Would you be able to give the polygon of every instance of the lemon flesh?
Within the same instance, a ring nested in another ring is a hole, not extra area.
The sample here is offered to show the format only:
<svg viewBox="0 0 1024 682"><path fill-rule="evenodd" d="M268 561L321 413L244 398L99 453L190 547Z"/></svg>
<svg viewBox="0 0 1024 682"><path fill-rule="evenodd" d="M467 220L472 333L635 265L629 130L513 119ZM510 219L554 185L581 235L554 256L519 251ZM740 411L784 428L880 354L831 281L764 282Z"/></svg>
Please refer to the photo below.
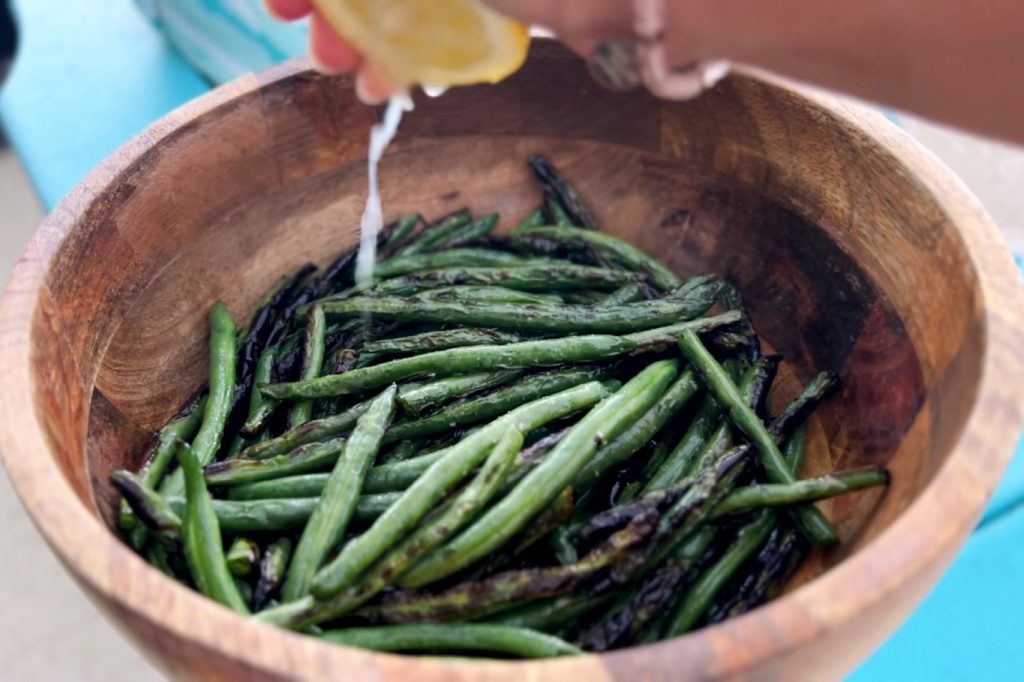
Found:
<svg viewBox="0 0 1024 682"><path fill-rule="evenodd" d="M346 39L393 87L402 89L413 85L448 86L498 82L518 69L525 59L529 44L528 28L485 6L477 0L313 0L316 6L334 30Z"/></svg>

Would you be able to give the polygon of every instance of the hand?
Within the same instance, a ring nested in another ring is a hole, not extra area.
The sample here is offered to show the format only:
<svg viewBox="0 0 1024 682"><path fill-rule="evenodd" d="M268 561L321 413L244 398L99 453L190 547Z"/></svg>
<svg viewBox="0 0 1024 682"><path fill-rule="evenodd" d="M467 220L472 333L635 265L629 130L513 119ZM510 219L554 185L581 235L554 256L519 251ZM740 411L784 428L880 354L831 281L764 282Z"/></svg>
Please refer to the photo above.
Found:
<svg viewBox="0 0 1024 682"><path fill-rule="evenodd" d="M310 16L311 20L309 47L310 58L319 71L330 74L356 72L356 94L366 104L378 104L384 101L391 95L393 90L381 76L342 38L335 32L320 13L312 7L311 0L265 0L269 13L282 20L291 21Z"/></svg>
<svg viewBox="0 0 1024 682"><path fill-rule="evenodd" d="M837 90L993 135L1024 141L1024 93L1013 86L1024 74L1024 4L1016 0L987 0L982 12L979 5L956 0L864 0L850 4L814 0L665 0L665 47L669 64L686 65L700 60L726 59ZM633 0L484 0L494 8L524 22L551 28L563 42L587 57L602 40L633 35ZM391 88L314 11L310 51L317 68L333 73L358 70L357 92L364 101L377 104L388 96ZM312 12L310 0L265 0L273 13L284 19L296 19Z"/></svg>

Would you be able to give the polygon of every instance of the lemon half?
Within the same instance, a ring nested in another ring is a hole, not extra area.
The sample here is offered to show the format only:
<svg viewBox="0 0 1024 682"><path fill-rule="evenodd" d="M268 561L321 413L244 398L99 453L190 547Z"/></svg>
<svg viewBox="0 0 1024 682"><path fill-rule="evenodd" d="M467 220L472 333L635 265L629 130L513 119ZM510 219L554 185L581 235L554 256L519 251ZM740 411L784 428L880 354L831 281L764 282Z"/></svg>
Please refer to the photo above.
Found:
<svg viewBox="0 0 1024 682"><path fill-rule="evenodd" d="M414 85L450 86L499 81L517 70L525 60L530 40L527 27L489 8L477 0L313 0L316 6L335 30L355 47L394 87L403 88Z"/></svg>

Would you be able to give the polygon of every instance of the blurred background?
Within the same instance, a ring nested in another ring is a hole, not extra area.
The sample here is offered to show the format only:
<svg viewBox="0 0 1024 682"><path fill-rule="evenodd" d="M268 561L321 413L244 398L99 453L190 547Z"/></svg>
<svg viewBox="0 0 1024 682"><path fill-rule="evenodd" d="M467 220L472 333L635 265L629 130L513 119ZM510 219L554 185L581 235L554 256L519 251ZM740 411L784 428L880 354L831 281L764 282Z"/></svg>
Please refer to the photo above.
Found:
<svg viewBox="0 0 1024 682"><path fill-rule="evenodd" d="M302 23L286 25L271 20L258 0L0 0L0 274L4 282L41 219L85 173L132 135L178 105L240 75L304 54L307 28ZM1024 543L1016 541L1024 532L1024 457L1018 456L970 544L932 596L888 644L851 677L855 680L888 680L913 669L917 679L970 680L981 669L989 679L1012 679L1020 674L1024 654L1006 620L1024 611ZM0 572L0 675L4 680L156 680L161 678L101 617L67 577L27 519L5 476L0 472L0 547L6 548ZM1002 229L1015 253L1024 253L1024 151L890 112L885 113L960 175Z"/></svg>

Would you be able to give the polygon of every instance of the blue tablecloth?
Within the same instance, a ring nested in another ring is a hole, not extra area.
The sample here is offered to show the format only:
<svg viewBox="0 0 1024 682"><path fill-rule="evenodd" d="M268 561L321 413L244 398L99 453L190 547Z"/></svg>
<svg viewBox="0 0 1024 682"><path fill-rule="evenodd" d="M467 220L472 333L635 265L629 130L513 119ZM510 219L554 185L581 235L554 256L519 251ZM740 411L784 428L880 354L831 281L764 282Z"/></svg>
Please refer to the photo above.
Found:
<svg viewBox="0 0 1024 682"><path fill-rule="evenodd" d="M126 140L164 113L209 89L208 79L221 80L302 50L297 33L281 34L250 13L257 0L145 0L193 63L202 66L205 80L127 0L14 0L23 33L17 64L0 95L0 118L46 208L52 208L85 173ZM857 682L906 678L932 680L1015 679L1024 668L1024 649L1015 626L1024 609L1024 440L974 536L932 594L889 642L851 676ZM216 42L190 32L186 18L200 12L211 18L210 30L233 47L231 53L249 61L233 64L208 52ZM220 16L228 5L243 12Z"/></svg>

